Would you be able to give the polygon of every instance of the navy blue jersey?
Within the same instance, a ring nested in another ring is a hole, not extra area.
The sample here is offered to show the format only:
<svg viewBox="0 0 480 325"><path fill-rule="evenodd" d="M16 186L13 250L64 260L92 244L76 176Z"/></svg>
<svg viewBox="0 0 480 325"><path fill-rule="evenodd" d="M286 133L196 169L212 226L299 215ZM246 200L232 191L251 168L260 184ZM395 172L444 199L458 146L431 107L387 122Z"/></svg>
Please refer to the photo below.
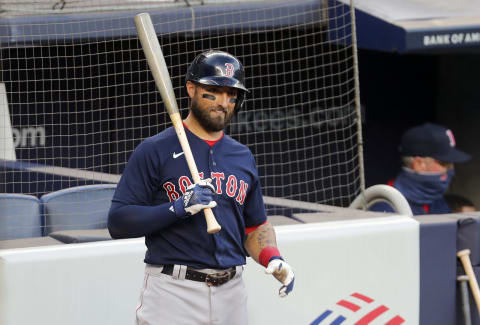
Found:
<svg viewBox="0 0 480 325"><path fill-rule="evenodd" d="M170 127L164 131L143 141L135 150L129 160L114 195L109 216L109 230L115 238L124 238L145 236L148 249L144 261L149 264L180 264L200 268L225 268L246 263L245 257L247 253L244 247L246 237L245 228L259 225L266 221L266 215L257 168L252 154L248 148L226 135L212 146L186 129L187 137L201 178L211 178L216 191L214 198L218 205L212 210L222 228L220 232L211 235L206 232L206 222L202 212L185 219L176 218L172 208L173 201L182 196L186 189L193 181L184 155L174 129Z"/></svg>

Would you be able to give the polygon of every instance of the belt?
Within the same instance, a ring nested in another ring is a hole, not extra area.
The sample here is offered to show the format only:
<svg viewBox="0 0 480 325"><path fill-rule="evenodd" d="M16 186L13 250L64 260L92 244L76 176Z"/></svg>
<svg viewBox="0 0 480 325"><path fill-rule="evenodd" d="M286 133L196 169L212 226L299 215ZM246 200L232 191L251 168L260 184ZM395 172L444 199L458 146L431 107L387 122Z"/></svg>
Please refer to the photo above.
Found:
<svg viewBox="0 0 480 325"><path fill-rule="evenodd" d="M209 274L197 271L187 266L186 274L185 275L185 279L200 282L205 282L209 286L219 286L233 279L236 273L236 269L234 268L226 270L225 271L211 274ZM161 273L171 276L173 273L174 265L164 265Z"/></svg>

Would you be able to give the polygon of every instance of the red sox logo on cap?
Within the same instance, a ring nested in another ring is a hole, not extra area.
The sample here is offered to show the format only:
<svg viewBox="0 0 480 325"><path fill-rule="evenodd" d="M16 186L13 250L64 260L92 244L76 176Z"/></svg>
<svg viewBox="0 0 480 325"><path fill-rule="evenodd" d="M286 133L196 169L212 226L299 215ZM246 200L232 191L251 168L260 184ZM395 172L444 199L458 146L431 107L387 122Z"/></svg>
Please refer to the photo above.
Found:
<svg viewBox="0 0 480 325"><path fill-rule="evenodd" d="M447 131L446 129L446 133L448 137L450 142L450 146L453 147L457 146L456 145L455 139L453 133L449 128Z"/></svg>
<svg viewBox="0 0 480 325"><path fill-rule="evenodd" d="M231 63L225 63L225 76L228 77L233 77L234 73L234 65Z"/></svg>

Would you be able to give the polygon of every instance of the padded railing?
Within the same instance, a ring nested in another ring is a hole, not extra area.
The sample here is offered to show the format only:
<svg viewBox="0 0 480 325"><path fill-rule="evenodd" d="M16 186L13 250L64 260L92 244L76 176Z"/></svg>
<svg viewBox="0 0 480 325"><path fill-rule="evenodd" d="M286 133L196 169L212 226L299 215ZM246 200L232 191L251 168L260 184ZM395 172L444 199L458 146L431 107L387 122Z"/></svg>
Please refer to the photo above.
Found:
<svg viewBox="0 0 480 325"><path fill-rule="evenodd" d="M374 205L381 202L389 204L397 213L402 215L413 216L413 214L409 204L405 197L398 190L391 186L379 184L378 185L374 185L368 188L361 194L351 203L350 208L361 209L367 210Z"/></svg>

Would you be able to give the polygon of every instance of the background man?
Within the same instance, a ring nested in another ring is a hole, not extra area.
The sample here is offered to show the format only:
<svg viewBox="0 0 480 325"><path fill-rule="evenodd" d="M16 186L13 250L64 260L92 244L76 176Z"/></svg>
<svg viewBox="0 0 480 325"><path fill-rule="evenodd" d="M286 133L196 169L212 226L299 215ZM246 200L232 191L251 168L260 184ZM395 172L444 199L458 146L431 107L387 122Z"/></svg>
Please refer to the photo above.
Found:
<svg viewBox="0 0 480 325"><path fill-rule="evenodd" d="M280 295L286 296L293 288L294 276L292 269L282 258L276 246L276 237L273 227L268 223L257 170L253 156L248 148L224 134L224 130L235 113L241 109L247 90L244 85L244 70L240 61L230 54L219 51L207 51L197 56L188 69L185 86L190 100L190 111L183 124L199 170L203 179L199 184L193 184L180 144L172 127L142 142L136 149L130 158L114 195L109 216L108 228L113 238L145 237L147 247L145 280L137 313L137 324L247 324L246 291L241 276L247 255L266 267L266 272L271 274L281 282ZM222 228L220 232L210 236L206 231L206 222L201 211L207 207L211 208Z"/></svg>
<svg viewBox="0 0 480 325"><path fill-rule="evenodd" d="M401 139L400 150L403 168L395 179L389 183L400 191L408 201L414 215L429 214L443 214L452 212L444 198L445 193L454 175L454 164L468 161L471 156L457 149L455 139L452 131L440 125L430 123L426 123L406 130ZM381 203L373 206L370 210L379 211L394 211L387 204Z"/></svg>

